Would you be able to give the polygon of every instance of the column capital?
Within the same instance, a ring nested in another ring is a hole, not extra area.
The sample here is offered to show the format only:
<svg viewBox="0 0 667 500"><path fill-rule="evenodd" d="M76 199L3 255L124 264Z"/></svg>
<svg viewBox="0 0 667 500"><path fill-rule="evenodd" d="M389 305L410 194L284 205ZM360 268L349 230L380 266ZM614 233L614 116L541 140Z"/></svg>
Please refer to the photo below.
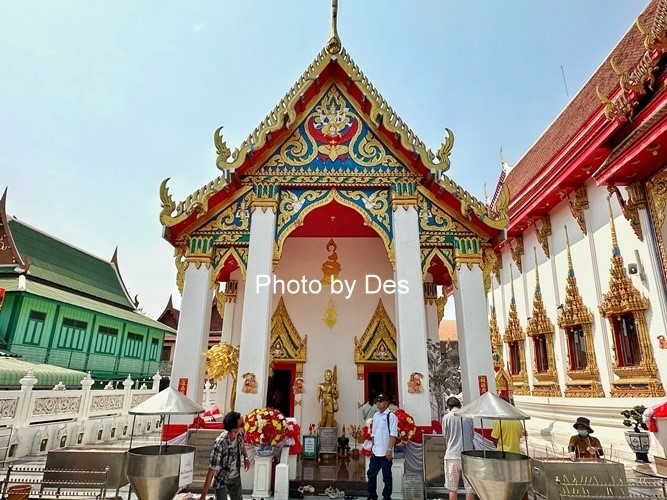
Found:
<svg viewBox="0 0 667 500"><path fill-rule="evenodd" d="M478 265L482 268L483 258L482 248L478 237L457 237L454 241L454 257L457 270L460 269L462 264L466 264L469 269L472 269L473 265Z"/></svg>
<svg viewBox="0 0 667 500"><path fill-rule="evenodd" d="M399 207L403 207L406 211L409 207L413 207L416 209L418 204L417 193L417 182L410 180L393 183L391 186L391 206L394 211Z"/></svg>
<svg viewBox="0 0 667 500"><path fill-rule="evenodd" d="M185 268L191 263L194 263L198 270L203 263L208 269L212 266L214 250L213 242L213 238L201 236L192 236L189 240L187 248L185 252Z"/></svg>
<svg viewBox="0 0 667 500"><path fill-rule="evenodd" d="M254 185L253 194L251 201L251 211L255 212L255 209L260 208L262 212L266 212L267 209L271 209L275 213L278 207L279 187L268 183L258 183Z"/></svg>

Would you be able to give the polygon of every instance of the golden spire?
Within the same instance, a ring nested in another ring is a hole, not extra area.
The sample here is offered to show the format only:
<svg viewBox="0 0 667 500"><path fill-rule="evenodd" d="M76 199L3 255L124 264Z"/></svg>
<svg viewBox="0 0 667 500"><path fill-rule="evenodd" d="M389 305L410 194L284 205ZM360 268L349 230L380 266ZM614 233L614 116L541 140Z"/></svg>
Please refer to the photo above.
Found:
<svg viewBox="0 0 667 500"><path fill-rule="evenodd" d="M528 335L553 334L554 328L552 323L546 312L542 298L539 279L538 262L536 250L534 246L534 253L536 277L536 283L534 295L532 315L528 322L527 331Z"/></svg>
<svg viewBox="0 0 667 500"><path fill-rule="evenodd" d="M536 247L534 247L534 259L535 263L536 279L536 292L540 292L539 270L538 261L536 251Z"/></svg>
<svg viewBox="0 0 667 500"><path fill-rule="evenodd" d="M516 305L514 288L512 267L510 264L511 303L510 304L508 318L503 341L508 342L524 340L525 338L524 332L520 324Z"/></svg>
<svg viewBox="0 0 667 500"><path fill-rule="evenodd" d="M571 251L570 247L569 236L566 224L564 227L566 242L566 248L568 267L568 276L574 276L574 272L572 260L571 255Z"/></svg>
<svg viewBox="0 0 667 500"><path fill-rule="evenodd" d="M612 239L612 256L620 256L620 249L618 245L617 237L613 215L609 196L607 196L608 211L610 219L610 224Z"/></svg>
<svg viewBox="0 0 667 500"><path fill-rule="evenodd" d="M566 288L565 301L557 321L558 325L563 328L580 325L590 325L593 321L593 316L584 304L578 288L572 261L569 237L566 225L565 228L566 249L568 262L568 272L566 282ZM595 360L594 355L589 359L590 366L595 366Z"/></svg>
<svg viewBox="0 0 667 500"><path fill-rule="evenodd" d="M495 304L495 295L494 290L491 290L492 305L489 323L489 330L491 339L492 355L493 365L496 372L502 369L504 364L502 353L502 339L498 328Z"/></svg>
<svg viewBox="0 0 667 500"><path fill-rule="evenodd" d="M337 32L338 0L332 0L332 23L330 35L326 47L328 53L333 54L337 54L341 51L342 45L340 39Z"/></svg>

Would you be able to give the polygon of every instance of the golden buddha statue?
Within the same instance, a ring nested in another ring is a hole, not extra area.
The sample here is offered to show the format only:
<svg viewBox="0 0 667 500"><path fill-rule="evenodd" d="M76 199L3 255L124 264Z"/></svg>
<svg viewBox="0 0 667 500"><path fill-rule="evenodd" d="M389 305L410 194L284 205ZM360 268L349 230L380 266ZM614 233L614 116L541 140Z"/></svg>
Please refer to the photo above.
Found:
<svg viewBox="0 0 667 500"><path fill-rule="evenodd" d="M317 385L317 397L321 407L321 419L319 423L320 427L337 427L337 423L334 417L339 408L338 400L339 396L339 391L337 383L337 368L335 365L333 370L327 369L324 373L324 381Z"/></svg>

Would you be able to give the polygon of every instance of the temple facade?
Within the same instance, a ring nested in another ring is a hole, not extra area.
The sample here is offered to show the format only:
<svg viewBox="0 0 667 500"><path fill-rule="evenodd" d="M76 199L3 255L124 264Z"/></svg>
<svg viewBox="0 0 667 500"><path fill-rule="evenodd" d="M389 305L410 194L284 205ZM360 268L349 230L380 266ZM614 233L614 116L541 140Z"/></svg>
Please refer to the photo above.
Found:
<svg viewBox="0 0 667 500"><path fill-rule="evenodd" d="M614 50L528 152L511 168L502 160L504 170L496 192L510 188L509 222L504 239L495 249L497 258L489 300L491 336L496 367L507 369L506 384L513 392L517 405L535 417L527 423L532 443L560 454L578 416L588 416L605 449L622 458L634 458L624 442L621 411L637 405L650 406L664 400L667 353L665 333L667 327L665 227L667 140L666 74L667 34L667 1L653 0Z"/></svg>
<svg viewBox="0 0 667 500"><path fill-rule="evenodd" d="M219 403L222 409L234 408L243 413L268 403L282 406L304 426L320 422L319 387L330 369L339 394L335 416L337 426L360 423L358 409L375 390L388 393L423 426L433 419L428 377L427 338L438 341L439 312L448 294L455 302L465 398L469 400L495 387L485 305L497 248L507 222L508 188L502 188L493 211L446 176L454 136L450 130L438 151L430 151L397 115L343 49L336 28L335 1L332 31L327 45L268 116L236 150L229 149L218 129L214 136L220 175L180 202L174 202L164 181L160 190L164 236L173 246L182 302L170 384L196 401L202 393L212 300L223 307L222 341L212 358L220 362Z"/></svg>

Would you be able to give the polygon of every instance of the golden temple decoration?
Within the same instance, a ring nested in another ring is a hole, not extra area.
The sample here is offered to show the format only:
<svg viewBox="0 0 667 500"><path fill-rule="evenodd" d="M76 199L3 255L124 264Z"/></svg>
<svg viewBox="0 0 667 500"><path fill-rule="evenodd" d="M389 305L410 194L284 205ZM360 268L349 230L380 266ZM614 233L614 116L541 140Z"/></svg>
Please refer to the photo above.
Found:
<svg viewBox="0 0 667 500"><path fill-rule="evenodd" d="M646 199L641 184L635 184L627 187L628 192L630 196L627 201L624 200L618 187L610 184L607 188L610 196L615 194L624 216L629 222L632 228L638 238L643 242L643 234L639 214L639 209L646 209Z"/></svg>
<svg viewBox="0 0 667 500"><path fill-rule="evenodd" d="M327 52L331 54L338 54L342 48L342 44L338 35L337 28L338 4L338 0L332 0L332 22L330 35L326 47Z"/></svg>
<svg viewBox="0 0 667 500"><path fill-rule="evenodd" d="M667 250L663 236L663 226L665 218L665 213L667 205L667 170L663 170L646 182L646 187L648 202L650 206L649 212L655 229L655 240L657 244L662 265L663 273L667 272Z"/></svg>
<svg viewBox="0 0 667 500"><path fill-rule="evenodd" d="M329 329L333 329L333 328L338 321L338 315L333 298L329 298L327 305L325 309L323 320Z"/></svg>
<svg viewBox="0 0 667 500"><path fill-rule="evenodd" d="M496 372L503 369L504 365L503 354L503 341L498 327L495 303L495 290L490 291L492 301L491 314L489 320L489 329L491 341L493 366Z"/></svg>
<svg viewBox="0 0 667 500"><path fill-rule="evenodd" d="M220 287L216 287L214 291L214 299L217 311L223 321L224 319L226 299L225 293L218 288Z"/></svg>
<svg viewBox="0 0 667 500"><path fill-rule="evenodd" d="M533 341L533 349L535 362L533 373L535 380L532 393L534 396L561 397L561 391L558 382L558 373L555 365L554 344L554 326L547 314L544 307L539 280L539 269L536 251L534 246L535 274L536 283L534 293L532 314L527 326L526 333ZM539 345L542 341L545 345L547 358L546 365L542 371L537 370L540 363L540 349Z"/></svg>
<svg viewBox="0 0 667 500"><path fill-rule="evenodd" d="M583 234L587 236L587 229L584 212L589 208L589 203L587 195L586 187L582 185L574 191L574 199L569 197L568 198L571 212L578 224Z"/></svg>
<svg viewBox="0 0 667 500"><path fill-rule="evenodd" d="M524 254L523 236L516 236L514 247L510 244L510 249L512 257L516 265L519 272L522 273L522 260L521 258Z"/></svg>
<svg viewBox="0 0 667 500"><path fill-rule="evenodd" d="M364 380L364 369L366 365L396 365L397 359L396 328L386 312L382 300L380 299L374 313L361 338L354 337L354 361L357 367L357 376L358 380Z"/></svg>
<svg viewBox="0 0 667 500"><path fill-rule="evenodd" d="M534 222L536 233L536 237L542 248L547 258L550 258L549 245L548 237L552 235L552 229L550 219L548 215L544 215L541 219L542 224L538 231L537 225Z"/></svg>
<svg viewBox="0 0 667 500"><path fill-rule="evenodd" d="M614 338L620 327L619 323L626 315L632 315L638 341L641 358L638 363L625 366L621 358L620 348L614 340L614 360L612 364L612 370L619 378L612 383L611 397L661 397L666 394L660 381L650 342L645 315L646 310L650 307L650 301L639 292L634 286L631 279L627 273L618 243L609 196L607 200L609 209L610 225L612 236L612 254L609 287L609 291L603 295L603 300L599 307L600 313L609 320L610 329Z"/></svg>
<svg viewBox="0 0 667 500"><path fill-rule="evenodd" d="M220 342L209 349L207 353L207 374L217 381L228 376L232 376L232 387L229 405L232 411L235 406L236 389L238 366L240 349L239 346L233 346L226 342Z"/></svg>
<svg viewBox="0 0 667 500"><path fill-rule="evenodd" d="M586 366L582 369L572 369L572 359L567 367L567 374L570 380L566 382L565 397L605 397L604 391L600 382L599 370L597 365L592 333L593 315L585 305L579 291L573 267L567 226L565 226L566 247L568 264L568 272L566 282L565 302L556 323L568 335L576 335L572 330L580 328L583 333L586 351Z"/></svg>
<svg viewBox="0 0 667 500"><path fill-rule="evenodd" d="M445 293L441 296L437 297L436 302L436 307L438 322L438 326L442 320L444 316L444 310L447 300L447 294Z"/></svg>
<svg viewBox="0 0 667 500"><path fill-rule="evenodd" d="M511 299L507 323L504 334L504 342L510 346L510 352L512 347L511 344L515 342L515 348L518 350L517 355L520 365L520 370L515 374L510 374L514 392L519 395L530 395L530 389L526 370L525 351L525 342L526 338L518 317L516 306L512 268L510 264L510 273Z"/></svg>
<svg viewBox="0 0 667 500"><path fill-rule="evenodd" d="M436 153L436 157L438 158L439 162L437 165L437 170L443 172L447 171L450 167L450 156L454 143L454 134L450 129L446 128L446 136L442 144Z"/></svg>
<svg viewBox="0 0 667 500"><path fill-rule="evenodd" d="M185 251L181 245L176 245L174 248L174 262L176 269L176 284L179 291L182 296L185 277L185 271L187 267L187 263L184 259L184 255Z"/></svg>
<svg viewBox="0 0 667 500"><path fill-rule="evenodd" d="M469 269L471 270L473 265L479 265L481 268L483 261L482 250L479 238L475 236L473 237L454 237L454 259L456 264L456 268L459 270L462 264L466 264Z"/></svg>
<svg viewBox="0 0 667 500"><path fill-rule="evenodd" d="M269 344L270 362L270 366L277 361L284 363L290 363L295 365L297 376L301 376L303 372L303 365L307 359L307 334L302 339L294 325L286 308L283 297L281 297L271 319L271 331Z"/></svg>
<svg viewBox="0 0 667 500"><path fill-rule="evenodd" d="M332 280L339 280L339 275L341 271L341 267L338 261L336 252L337 246L332 237L326 245L326 250L331 253L321 267L323 274L322 278L320 280L321 284L330 285Z"/></svg>
<svg viewBox="0 0 667 500"><path fill-rule="evenodd" d="M177 204L165 195L160 220L165 227L170 227L189 216L189 207L198 206L207 207L206 201L210 195L224 189L235 169L244 165L254 152L263 150L272 134L286 128L292 128L299 116L296 110L302 103L303 97L310 87L319 83L321 74L333 60L348 76L347 81L359 89L369 110L367 114L376 128L381 124L383 129L394 136L404 149L413 152L414 160L420 160L426 168L438 173L438 186L452 195L488 226L497 229L502 229L508 224L507 203L497 203L493 210L442 173L449 165L449 157L452 147L453 137L450 131L436 154L427 147L390 106L354 62L343 47L337 54L332 54L325 46L292 87L237 149L231 153L217 130L215 136L215 144L218 156L217 167L223 171L222 175ZM500 196L507 202L508 196Z"/></svg>
<svg viewBox="0 0 667 500"><path fill-rule="evenodd" d="M481 266L485 293L488 294L491 287L491 278L493 273L496 273L496 277L499 277L500 268L498 262L501 257L500 255L495 253L492 247L488 246L484 246L482 250L482 262Z"/></svg>

